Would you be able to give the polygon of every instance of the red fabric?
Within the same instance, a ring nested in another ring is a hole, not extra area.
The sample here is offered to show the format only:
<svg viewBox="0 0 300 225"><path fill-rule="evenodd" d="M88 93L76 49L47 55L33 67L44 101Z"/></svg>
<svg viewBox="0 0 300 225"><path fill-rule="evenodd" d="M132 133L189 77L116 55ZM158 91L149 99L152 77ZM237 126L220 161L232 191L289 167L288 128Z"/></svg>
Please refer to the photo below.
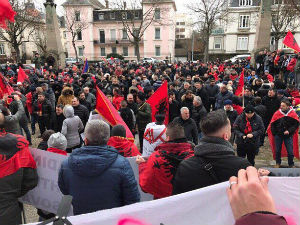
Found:
<svg viewBox="0 0 300 225"><path fill-rule="evenodd" d="M194 154L191 144L187 143L163 143L156 147L155 152L151 154L146 163L141 163L139 167L139 183L141 188L144 192L148 193L153 194L155 199L171 196L173 188L172 183L175 174L180 161L184 160L193 156Z"/></svg>
<svg viewBox="0 0 300 225"><path fill-rule="evenodd" d="M218 74L215 72L213 75L215 80L217 81L218 79Z"/></svg>
<svg viewBox="0 0 300 225"><path fill-rule="evenodd" d="M7 28L7 24L6 23L8 19L10 22L14 22L15 21L14 18L17 13L13 10L11 5L8 0L1 0L0 3L0 27L4 28L5 29Z"/></svg>
<svg viewBox="0 0 300 225"><path fill-rule="evenodd" d="M168 90L168 86L167 81L165 81L146 102L151 106L152 112L152 121L155 122L155 115L158 114L163 114L165 115L165 119L164 124L166 124L166 126L169 122L169 109Z"/></svg>
<svg viewBox="0 0 300 225"><path fill-rule="evenodd" d="M270 74L268 74L267 77L268 80L271 84L274 80L274 79L272 75Z"/></svg>
<svg viewBox="0 0 300 225"><path fill-rule="evenodd" d="M242 114L243 110L243 107L242 106L233 104L232 107L233 105L233 109L235 109L237 111L238 115Z"/></svg>
<svg viewBox="0 0 300 225"><path fill-rule="evenodd" d="M28 111L31 115L33 112L33 105L32 98L33 100L32 92L30 92L26 94L26 106L28 110Z"/></svg>
<svg viewBox="0 0 300 225"><path fill-rule="evenodd" d="M122 156L127 157L133 157L141 154L138 149L137 146L126 138L122 137L115 136L111 136L107 144L108 145L113 147L117 149Z"/></svg>
<svg viewBox="0 0 300 225"><path fill-rule="evenodd" d="M238 96L242 96L244 93L244 69L243 69L241 74L240 75L238 86L235 92L235 95Z"/></svg>
<svg viewBox="0 0 300 225"><path fill-rule="evenodd" d="M278 65L278 62L280 58L279 54L278 56L277 54L274 60L274 64L277 65Z"/></svg>
<svg viewBox="0 0 300 225"><path fill-rule="evenodd" d="M293 72L297 62L297 59L296 58L292 58L288 64L287 69L289 71Z"/></svg>
<svg viewBox="0 0 300 225"><path fill-rule="evenodd" d="M289 95L290 95L294 98L299 98L300 97L300 93L299 90L295 89L296 90L289 90L287 91Z"/></svg>
<svg viewBox="0 0 300 225"><path fill-rule="evenodd" d="M112 126L119 124L124 126L126 130L126 136L130 141L134 141L134 137L126 124L121 117L118 112L112 104L104 94L98 87L96 87L97 91L96 96L96 111Z"/></svg>
<svg viewBox="0 0 300 225"><path fill-rule="evenodd" d="M221 64L218 69L220 72L224 72L224 64Z"/></svg>
<svg viewBox="0 0 300 225"><path fill-rule="evenodd" d="M13 91L14 92L13 88L11 87L4 76L0 73L0 98L2 99L5 94L6 94L10 95Z"/></svg>
<svg viewBox="0 0 300 225"><path fill-rule="evenodd" d="M296 106L300 104L300 98L296 98L294 99L295 103L295 107Z"/></svg>
<svg viewBox="0 0 300 225"><path fill-rule="evenodd" d="M142 89L141 85L137 85L138 90L142 92L144 92L143 87Z"/></svg>
<svg viewBox="0 0 300 225"><path fill-rule="evenodd" d="M235 225L276 225L288 225L288 224L284 217L282 216L272 214L254 213L250 213L248 214L243 216L236 220Z"/></svg>
<svg viewBox="0 0 300 225"><path fill-rule="evenodd" d="M122 75L123 73L124 72L120 69L116 69L115 71L115 75L118 77Z"/></svg>
<svg viewBox="0 0 300 225"><path fill-rule="evenodd" d="M280 119L285 116L279 110L275 112L272 118L267 130L269 141L273 153L273 157L274 161L276 157L276 150L275 139L272 133L271 128L272 123L279 119ZM299 150L298 135L299 127L295 132L293 136L293 148L294 156L299 159ZM290 111L287 116L288 116L298 121L300 121L299 120L298 116L294 110L290 110ZM287 151L285 147L284 143L282 144L281 157L287 157Z"/></svg>
<svg viewBox="0 0 300 225"><path fill-rule="evenodd" d="M0 154L0 178L2 178L10 175L15 173L16 172L21 168L31 168L35 169L36 167L36 163L33 158L28 148L28 142L23 136L19 135L9 134L10 135L12 135L16 137L18 142L16 147L20 150L10 158L11 159L6 160L6 156ZM1 137L2 136L8 135L6 133L1 133Z"/></svg>
<svg viewBox="0 0 300 225"><path fill-rule="evenodd" d="M47 151L50 152L58 154L67 156L67 152L63 150L55 148L48 148Z"/></svg>
<svg viewBox="0 0 300 225"><path fill-rule="evenodd" d="M19 68L17 82L19 82L23 83L24 81L29 79L27 75L24 70L20 67Z"/></svg>
<svg viewBox="0 0 300 225"><path fill-rule="evenodd" d="M113 104L117 111L118 110L119 110L121 106L121 102L125 99L124 98L123 96L114 96L113 99L112 104L113 102Z"/></svg>
<svg viewBox="0 0 300 225"><path fill-rule="evenodd" d="M300 52L300 48L292 33L289 30L286 36L283 41L283 44L292 49L296 51L296 52Z"/></svg>
<svg viewBox="0 0 300 225"><path fill-rule="evenodd" d="M232 75L231 73L230 78L230 80L234 81L238 76L237 74Z"/></svg>
<svg viewBox="0 0 300 225"><path fill-rule="evenodd" d="M246 127L244 131L245 135L246 134L252 133L252 127L250 123L250 122L246 116Z"/></svg>

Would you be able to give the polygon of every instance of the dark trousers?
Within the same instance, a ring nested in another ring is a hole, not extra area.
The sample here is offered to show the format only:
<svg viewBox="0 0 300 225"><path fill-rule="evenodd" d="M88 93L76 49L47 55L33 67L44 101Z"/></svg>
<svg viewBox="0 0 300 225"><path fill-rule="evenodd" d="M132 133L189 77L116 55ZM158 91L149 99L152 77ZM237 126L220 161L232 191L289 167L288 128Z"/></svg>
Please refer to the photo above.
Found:
<svg viewBox="0 0 300 225"><path fill-rule="evenodd" d="M294 157L293 150L293 137L291 136L286 136L288 137L275 135L275 139L276 153L276 164L281 164L281 154L283 141L286 148L288 155L288 162L289 166L293 166L294 164L294 160L293 162Z"/></svg>
<svg viewBox="0 0 300 225"><path fill-rule="evenodd" d="M38 121L38 117L37 114L31 114L31 129L34 134L35 132L36 128L35 130L35 125Z"/></svg>
<svg viewBox="0 0 300 225"><path fill-rule="evenodd" d="M145 129L141 130L138 130L139 140L140 148L140 152L143 153L143 141Z"/></svg>
<svg viewBox="0 0 300 225"><path fill-rule="evenodd" d="M21 125L20 123L21 129L21 133L23 136L23 129L26 135L26 138L30 144L31 142L31 135L27 124L25 125Z"/></svg>
<svg viewBox="0 0 300 225"><path fill-rule="evenodd" d="M40 131L41 136L45 131L46 129L50 129L49 124L49 119L48 121L45 117L41 116L38 116L38 123Z"/></svg>
<svg viewBox="0 0 300 225"><path fill-rule="evenodd" d="M249 145L247 144L241 144L237 145L237 153L239 157L245 158L247 155L247 159L254 167L255 163L255 155L257 150L256 149L256 148L249 147Z"/></svg>
<svg viewBox="0 0 300 225"><path fill-rule="evenodd" d="M209 99L209 105L208 103L209 111L210 111L212 107L212 111L216 110L215 109L215 106L216 100L214 99Z"/></svg>

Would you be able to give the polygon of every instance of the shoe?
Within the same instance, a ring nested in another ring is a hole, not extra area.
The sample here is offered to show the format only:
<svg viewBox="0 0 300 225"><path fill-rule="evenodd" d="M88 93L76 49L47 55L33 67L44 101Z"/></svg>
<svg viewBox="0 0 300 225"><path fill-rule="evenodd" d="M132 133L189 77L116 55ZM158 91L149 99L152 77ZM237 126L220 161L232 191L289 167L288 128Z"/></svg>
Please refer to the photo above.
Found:
<svg viewBox="0 0 300 225"><path fill-rule="evenodd" d="M296 168L296 166L294 165L290 166L288 167L290 168Z"/></svg>
<svg viewBox="0 0 300 225"><path fill-rule="evenodd" d="M280 164L277 164L273 167L276 168L280 168Z"/></svg>

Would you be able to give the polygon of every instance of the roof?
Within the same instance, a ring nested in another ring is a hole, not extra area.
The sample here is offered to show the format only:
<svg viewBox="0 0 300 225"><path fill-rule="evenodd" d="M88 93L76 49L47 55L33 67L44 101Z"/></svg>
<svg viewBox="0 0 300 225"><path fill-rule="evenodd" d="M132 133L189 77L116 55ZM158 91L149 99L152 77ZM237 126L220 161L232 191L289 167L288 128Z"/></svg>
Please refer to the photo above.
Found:
<svg viewBox="0 0 300 225"><path fill-rule="evenodd" d="M103 4L102 4L97 0L67 0L66 2L62 4L63 6L72 5L90 5L94 7L95 8L105 8Z"/></svg>

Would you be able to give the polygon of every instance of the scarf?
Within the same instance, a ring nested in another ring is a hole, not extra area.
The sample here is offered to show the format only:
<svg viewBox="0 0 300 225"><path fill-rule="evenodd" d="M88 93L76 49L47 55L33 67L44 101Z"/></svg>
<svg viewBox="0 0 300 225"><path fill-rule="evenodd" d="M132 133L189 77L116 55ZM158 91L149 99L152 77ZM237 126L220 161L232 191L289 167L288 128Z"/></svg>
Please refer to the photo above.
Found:
<svg viewBox="0 0 300 225"><path fill-rule="evenodd" d="M246 116L246 120L247 124L246 122L246 127L244 131L245 135L246 134L252 133L252 128L250 122Z"/></svg>

